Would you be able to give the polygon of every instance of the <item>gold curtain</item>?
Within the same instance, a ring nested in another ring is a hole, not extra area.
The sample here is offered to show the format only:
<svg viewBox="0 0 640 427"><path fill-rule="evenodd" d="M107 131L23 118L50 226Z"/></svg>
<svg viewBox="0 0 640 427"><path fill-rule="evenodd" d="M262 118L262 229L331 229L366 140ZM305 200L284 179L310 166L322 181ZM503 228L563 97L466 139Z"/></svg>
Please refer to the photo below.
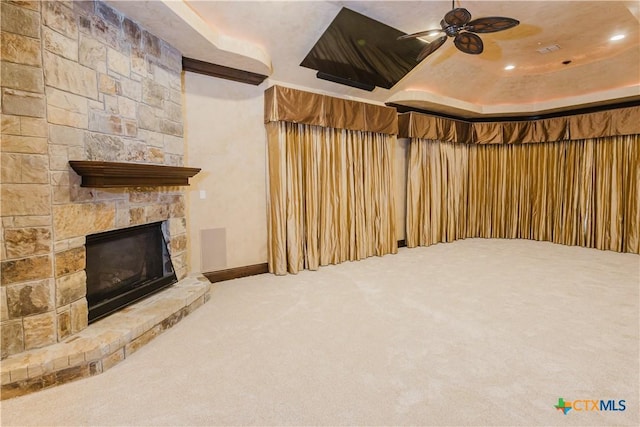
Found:
<svg viewBox="0 0 640 427"><path fill-rule="evenodd" d="M396 108L371 104L324 95L276 85L265 90L265 102L264 119L265 123L280 121L320 126L328 128L333 128L354 130L390 134L398 134L398 118Z"/></svg>
<svg viewBox="0 0 640 427"><path fill-rule="evenodd" d="M325 127L280 121L267 122L269 187L268 206L268 259L270 272L277 274L295 273L304 268L315 270L320 266L397 252L393 172L395 135Z"/></svg>
<svg viewBox="0 0 640 427"><path fill-rule="evenodd" d="M468 237L501 238L523 238L623 252L640 253L640 135L627 135L582 140L532 144L497 144L493 145L463 144L423 139L412 139L409 150L409 164L407 198L407 246L412 247Z"/></svg>
<svg viewBox="0 0 640 427"><path fill-rule="evenodd" d="M552 118L532 120L500 122L469 122L445 118L413 112L403 113L398 116L398 136L403 137L438 140L449 142L483 144L506 144L554 142L565 140L578 140L592 138L602 138L610 136L631 135L640 134L640 106L634 106L603 111Z"/></svg>
<svg viewBox="0 0 640 427"><path fill-rule="evenodd" d="M467 176L468 158L468 145L426 140L413 140L409 147L409 158L407 188L407 205L406 242L409 247L433 244L439 242L447 242L466 237L467 211L464 207L468 196Z"/></svg>

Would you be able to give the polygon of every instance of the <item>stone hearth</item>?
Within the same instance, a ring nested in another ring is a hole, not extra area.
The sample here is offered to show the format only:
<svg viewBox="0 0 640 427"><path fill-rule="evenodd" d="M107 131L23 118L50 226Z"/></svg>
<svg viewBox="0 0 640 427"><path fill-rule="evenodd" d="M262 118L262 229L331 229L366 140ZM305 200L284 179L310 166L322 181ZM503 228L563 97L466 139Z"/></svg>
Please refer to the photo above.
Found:
<svg viewBox="0 0 640 427"><path fill-rule="evenodd" d="M169 328L203 304L209 299L210 283L204 276L191 276L182 280L163 291L129 306L106 318L92 324L77 334L57 344L11 356L2 361L2 399L11 398L101 373L128 357L163 331Z"/></svg>

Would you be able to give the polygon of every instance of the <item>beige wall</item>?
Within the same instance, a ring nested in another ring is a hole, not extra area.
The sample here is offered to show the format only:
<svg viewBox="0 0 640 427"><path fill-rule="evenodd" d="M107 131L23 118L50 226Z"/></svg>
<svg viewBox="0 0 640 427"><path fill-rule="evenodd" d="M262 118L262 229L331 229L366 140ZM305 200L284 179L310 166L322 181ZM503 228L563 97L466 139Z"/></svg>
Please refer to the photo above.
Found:
<svg viewBox="0 0 640 427"><path fill-rule="evenodd" d="M186 158L185 165L203 168L194 178L188 192L189 264L191 272L206 272L267 262L266 195L266 135L263 119L264 103L263 92L270 85L268 81L258 87L187 72L184 73ZM398 139L395 162L396 196L398 239L405 239L406 177L408 139ZM202 230L207 230L209 237L202 238ZM203 200L200 195L201 190L206 193Z"/></svg>
<svg viewBox="0 0 640 427"><path fill-rule="evenodd" d="M185 72L184 79L186 138L186 162L189 166L202 168L201 172L194 178L188 192L188 209L190 245L190 271L205 272L267 262L266 195L266 135L263 120L263 95L266 85L256 86ZM201 230L212 230L213 243L205 246L205 264L201 262ZM206 198L200 198L200 191L206 192Z"/></svg>

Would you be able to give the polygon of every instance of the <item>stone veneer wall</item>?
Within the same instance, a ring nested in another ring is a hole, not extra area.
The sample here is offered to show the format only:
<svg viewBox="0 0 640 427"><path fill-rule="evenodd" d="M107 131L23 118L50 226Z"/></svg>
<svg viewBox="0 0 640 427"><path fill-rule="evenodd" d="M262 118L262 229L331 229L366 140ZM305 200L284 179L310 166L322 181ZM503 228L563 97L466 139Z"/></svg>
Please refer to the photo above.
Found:
<svg viewBox="0 0 640 427"><path fill-rule="evenodd" d="M69 167L68 160L121 161L173 165L182 165L184 152L181 81L181 53L107 5L97 1L3 1L1 13L1 95L2 103L1 206L2 225L0 235L1 264L0 293L2 358L63 340L87 326L85 259L85 236L93 233L158 221L168 220L171 256L179 279L186 275L186 226L184 192L181 188L137 188L102 190L79 187L80 179Z"/></svg>

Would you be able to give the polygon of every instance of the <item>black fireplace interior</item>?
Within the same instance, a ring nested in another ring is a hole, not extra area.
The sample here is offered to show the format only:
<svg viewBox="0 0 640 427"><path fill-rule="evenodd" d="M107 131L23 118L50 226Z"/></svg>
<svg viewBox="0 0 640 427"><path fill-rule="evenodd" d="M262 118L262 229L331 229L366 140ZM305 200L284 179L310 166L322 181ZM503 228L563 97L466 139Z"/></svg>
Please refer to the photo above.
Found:
<svg viewBox="0 0 640 427"><path fill-rule="evenodd" d="M172 284L177 282L177 277L173 268L162 230L162 222L149 224L87 236L86 251L87 298L89 311L88 319L90 323Z"/></svg>

